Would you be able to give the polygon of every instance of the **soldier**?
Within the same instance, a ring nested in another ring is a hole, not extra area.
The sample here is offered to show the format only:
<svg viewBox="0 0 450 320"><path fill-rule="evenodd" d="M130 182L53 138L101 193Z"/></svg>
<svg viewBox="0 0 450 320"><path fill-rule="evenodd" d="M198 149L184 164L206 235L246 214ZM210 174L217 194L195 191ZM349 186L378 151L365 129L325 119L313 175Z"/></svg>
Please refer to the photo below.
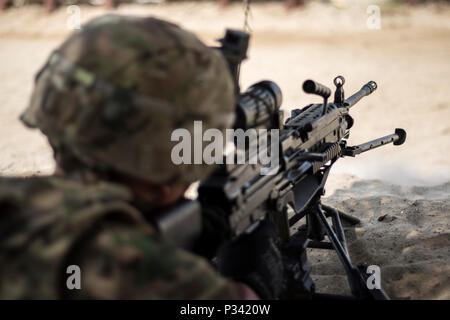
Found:
<svg viewBox="0 0 450 320"><path fill-rule="evenodd" d="M48 177L0 178L0 298L16 299L29 298L53 299L64 298L103 299L230 299L275 298L280 289L282 270L279 253L274 244L270 226L261 226L258 232L226 245L219 255L218 269L226 278L215 271L207 260L166 242L151 223L152 215L178 204L189 184L205 177L214 167L207 165L174 165L169 156L174 145L170 138L172 130L183 127L193 131L193 120L203 120L203 129L216 128L223 130L232 125L234 106L233 82L225 61L218 51L208 48L193 35L172 24L157 19L109 15L93 20L71 36L53 53L37 76L30 104L20 119L28 126L41 129L52 146L57 167L55 174ZM80 273L80 283L68 287L68 272L75 267Z"/></svg>

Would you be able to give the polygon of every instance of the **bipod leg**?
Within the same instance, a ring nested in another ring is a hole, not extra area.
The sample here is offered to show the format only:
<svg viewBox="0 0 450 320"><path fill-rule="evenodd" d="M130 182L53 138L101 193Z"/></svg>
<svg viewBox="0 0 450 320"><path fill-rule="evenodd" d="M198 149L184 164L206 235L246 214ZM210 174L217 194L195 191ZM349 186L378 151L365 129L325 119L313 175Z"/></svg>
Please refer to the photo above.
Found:
<svg viewBox="0 0 450 320"><path fill-rule="evenodd" d="M338 239L341 244L343 249L344 249L346 255L350 260L349 256L344 232L341 222L340 217L337 210L333 209L332 212L333 213L331 216L333 224L333 228L336 234Z"/></svg>
<svg viewBox="0 0 450 320"><path fill-rule="evenodd" d="M349 257L346 249L345 244L343 245L333 229L328 222L325 213L322 209L320 204L317 204L317 210L314 210L324 229L332 245L345 269L352 294L358 297L362 296L360 279L358 270L353 266ZM334 226L341 238L341 236L345 238L340 221L339 215L334 215L335 221L336 219L340 223Z"/></svg>
<svg viewBox="0 0 450 320"><path fill-rule="evenodd" d="M321 206L324 211L326 212L326 216L328 217L334 215L333 210L337 211L339 216L341 220L345 221L353 225L359 224L361 222L358 218L347 214L341 211L329 206L325 205L322 204Z"/></svg>
<svg viewBox="0 0 450 320"><path fill-rule="evenodd" d="M353 296L359 299L389 299L389 298L383 289L369 289L367 284L368 276L366 273L366 266L361 263L358 267L354 267L350 259L346 243L345 236L340 219L340 215L338 211L332 208L328 207L328 216L332 218L333 226L330 225L327 219L327 214L325 210L323 210L321 204L317 202L317 205L312 209L310 214L315 215L328 237L329 243L337 254L345 270L350 288Z"/></svg>

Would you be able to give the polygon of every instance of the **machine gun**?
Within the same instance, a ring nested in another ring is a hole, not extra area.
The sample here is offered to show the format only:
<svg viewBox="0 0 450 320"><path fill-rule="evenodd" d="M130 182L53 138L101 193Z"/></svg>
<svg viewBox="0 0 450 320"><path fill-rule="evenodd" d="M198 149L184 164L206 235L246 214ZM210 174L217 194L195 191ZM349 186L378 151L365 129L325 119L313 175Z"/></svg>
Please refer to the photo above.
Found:
<svg viewBox="0 0 450 320"><path fill-rule="evenodd" d="M279 165L264 174L260 173L267 167L259 163L224 164L199 186L198 193L203 212L214 212L209 228L213 230L203 238L208 248L203 254L212 257L220 243L250 230L261 220L268 219L275 225L288 277L283 298L297 298L340 297L331 295L317 294L310 275L311 267L306 256L306 248L330 249L336 252L345 270L353 297L360 298L389 299L383 289L369 289L366 283L369 276L364 263L355 267L351 262L341 221L354 225L360 223L358 219L321 203L325 184L332 166L340 157L353 156L390 143L401 146L407 137L404 129L395 129L395 133L357 146L347 146L347 139L354 121L348 111L364 97L374 92L378 85L373 81L368 82L356 93L345 100L343 86L346 80L340 75L333 80L336 87L333 103L327 103L332 91L328 87L309 79L303 83L303 91L323 97L323 104L311 104L303 108L292 111L291 117L284 122L280 108L282 99L281 89L273 81L263 81L255 84L239 95L236 111L237 116L235 129L270 128L265 145L258 144L258 153L270 154L270 150L278 150ZM246 147L235 152L245 153L247 161L255 156L255 152ZM238 80L236 60L229 65ZM233 38L233 44L248 43L248 36L243 41ZM243 59L245 53L236 53L232 56ZM247 50L247 45L239 45L243 49ZM239 37L239 33L233 33L233 37Z"/></svg>
<svg viewBox="0 0 450 320"><path fill-rule="evenodd" d="M341 221L354 225L360 223L359 219L320 203L331 166L341 157L356 155L390 143L401 146L407 137L404 129L396 129L395 133L357 146L347 146L349 131L354 122L349 113L350 109L363 98L376 90L377 84L371 81L345 100L343 86L346 80L340 75L333 80L336 87L333 103L327 103L332 90L312 80L304 81L303 88L305 92L321 96L324 101L320 104L311 104L301 109L292 110L290 117L284 123L281 108L282 98L281 89L273 81L260 81L242 93L239 88L239 73L241 61L245 59L250 35L244 32L229 30L221 41L222 46L217 48L226 58L235 83L237 100L235 130L263 130L266 138L258 141L257 149L249 148L251 134L246 139L247 144L235 143L231 163L226 161L198 187L198 200L185 201L169 211L155 218L154 223L165 237L175 244L211 259L215 257L218 249L224 243L245 233L252 232L262 219L271 221L276 229L278 244L282 253L285 272L284 290L281 299L316 298L346 298L342 296L317 293L310 275L311 267L306 254L306 248L328 249L336 252L346 272L353 299L389 299L382 288L368 289L367 282L370 276L366 273L367 265L363 263L355 267L351 262ZM279 160L276 166L250 161L262 154L273 156ZM244 162L238 162L240 155L244 155Z"/></svg>

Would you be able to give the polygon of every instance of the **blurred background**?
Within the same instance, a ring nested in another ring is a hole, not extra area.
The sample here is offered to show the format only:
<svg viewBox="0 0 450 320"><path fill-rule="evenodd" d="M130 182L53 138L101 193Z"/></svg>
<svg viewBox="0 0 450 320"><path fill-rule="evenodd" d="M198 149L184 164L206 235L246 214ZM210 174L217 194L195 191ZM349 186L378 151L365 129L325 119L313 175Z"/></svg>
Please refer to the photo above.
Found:
<svg viewBox="0 0 450 320"><path fill-rule="evenodd" d="M340 74L346 78L345 91L348 97L370 80L378 82L378 89L350 111L356 120L348 144L359 144L394 132L397 127L404 128L408 134L405 145L383 147L354 158L340 160L333 169L327 189L328 202L363 219L364 224L349 235L350 251L356 261L365 260L380 264L386 275L382 280L391 295L400 298L450 299L450 102L450 1L392 0L317 0L249 1L232 1L96 0L84 1L66 0L0 0L0 176L47 174L52 172L54 165L51 151L45 138L39 132L25 129L17 117L27 105L32 88L34 75L43 64L51 51L57 47L67 35L91 18L108 13L151 15L174 22L195 33L209 45L216 45L226 28L243 29L246 15L249 29L252 36L248 56L241 69L241 85L243 89L262 79L274 80L283 90L283 107L287 117L290 110L321 100L301 91L303 81L310 78L333 88L333 78ZM347 287L338 262L321 253L312 256L319 283L338 293ZM383 215L390 215L392 219L378 220Z"/></svg>
<svg viewBox="0 0 450 320"><path fill-rule="evenodd" d="M227 28L243 29L246 12L252 36L248 59L242 67L241 84L244 89L260 79L270 79L280 84L284 97L283 107L289 115L289 110L319 100L302 92L301 83L309 77L333 88L332 79L339 74L346 78L345 90L348 96L370 80L375 80L379 86L378 90L352 110L356 122L349 143L358 144L393 132L396 127L406 128L408 135L407 144L397 148L378 149L357 158L340 161L334 170L364 178L385 179L403 185L434 185L450 180L450 160L447 153L450 148L450 92L448 87L450 76L450 5L441 1L357 0L307 1L293 0L264 2L252 0L248 12L244 1L146 1L138 4L132 1L117 1L110 7L103 0L76 1L3 0L3 9L0 14L0 174L5 175L47 173L54 168L50 150L41 135L25 130L17 120L17 116L27 104L32 87L33 76L52 50L80 24L96 16L111 12L140 15L152 15L172 21L194 32L208 44L214 45Z"/></svg>

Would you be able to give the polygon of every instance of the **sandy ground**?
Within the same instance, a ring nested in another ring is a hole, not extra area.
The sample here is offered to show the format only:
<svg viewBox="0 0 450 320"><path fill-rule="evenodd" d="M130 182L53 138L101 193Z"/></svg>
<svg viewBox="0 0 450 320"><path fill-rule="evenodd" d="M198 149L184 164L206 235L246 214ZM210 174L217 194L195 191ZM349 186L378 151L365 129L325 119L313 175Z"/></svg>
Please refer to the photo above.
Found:
<svg viewBox="0 0 450 320"><path fill-rule="evenodd" d="M244 88L259 80L270 79L278 83L284 94L283 108L287 111L319 100L303 93L300 88L304 79L311 78L330 86L334 77L340 74L346 77L345 89L348 96L368 81L376 80L379 89L351 111L356 121L348 143L357 144L392 133L397 126L408 131L407 143L399 147L388 146L351 159L341 159L332 171L325 202L362 219L362 224L346 231L353 262L365 261L381 266L382 280L388 293L394 298L450 299L450 169L449 151L450 147L450 7L442 6L396 7L381 1L349 1L347 9L339 9L319 2L288 12L279 3L253 4L249 21L253 35L248 59L242 67L242 84ZM16 118L27 104L32 87L33 76L49 54L71 31L67 27L69 15L64 7L49 15L36 5L0 12L0 175L50 174L54 166L50 149L41 133L24 129ZM244 16L242 6L238 3L222 11L213 3L185 3L142 6L125 5L115 12L142 15L153 15L171 20L195 32L210 45L222 35L225 27L242 28ZM314 274L321 291L346 292L347 288L342 270L334 254L322 251L311 253ZM381 10L381 30L369 30L366 25L368 4L379 3ZM81 6L81 21L107 13L103 8ZM381 222L377 218L389 214Z"/></svg>

